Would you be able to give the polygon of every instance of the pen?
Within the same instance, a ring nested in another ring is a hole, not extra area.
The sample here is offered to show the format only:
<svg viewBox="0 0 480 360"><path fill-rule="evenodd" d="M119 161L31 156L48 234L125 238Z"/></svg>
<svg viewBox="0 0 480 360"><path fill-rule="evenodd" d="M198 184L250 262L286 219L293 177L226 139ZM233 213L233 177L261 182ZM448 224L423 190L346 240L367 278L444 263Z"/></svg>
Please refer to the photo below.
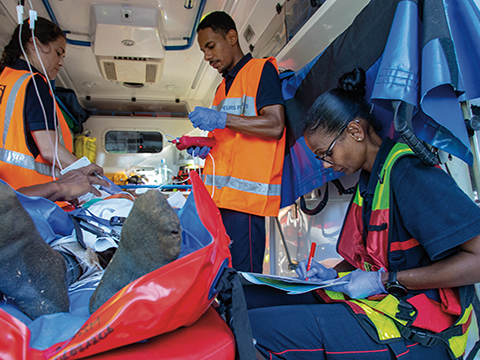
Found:
<svg viewBox="0 0 480 360"><path fill-rule="evenodd" d="M307 266L307 274L311 267L312 259L314 258L316 249L316 243L314 242L312 242L311 246L310 253ZM308 279L308 277L306 277L305 280L306 282Z"/></svg>

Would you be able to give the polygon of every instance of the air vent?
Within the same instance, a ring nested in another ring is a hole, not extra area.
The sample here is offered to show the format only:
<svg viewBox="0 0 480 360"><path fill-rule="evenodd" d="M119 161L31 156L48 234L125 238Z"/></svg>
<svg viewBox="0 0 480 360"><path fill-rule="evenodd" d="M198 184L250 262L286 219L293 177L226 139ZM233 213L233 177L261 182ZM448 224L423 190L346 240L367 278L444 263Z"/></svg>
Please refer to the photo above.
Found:
<svg viewBox="0 0 480 360"><path fill-rule="evenodd" d="M137 61L147 61L147 58L141 57L136 57L118 56L114 56L114 59L117 60Z"/></svg>
<svg viewBox="0 0 480 360"><path fill-rule="evenodd" d="M146 77L145 81L148 82L152 83L155 82L157 70L157 66L156 66L152 64L147 64L146 69Z"/></svg>
<svg viewBox="0 0 480 360"><path fill-rule="evenodd" d="M131 83L154 83L158 82L162 74L163 70L164 59L157 59L137 57L111 56L113 57L97 57L102 74L107 80Z"/></svg>
<svg viewBox="0 0 480 360"><path fill-rule="evenodd" d="M115 68L115 64L112 62L105 62L103 63L104 67L105 77L109 80L117 80L117 77Z"/></svg>

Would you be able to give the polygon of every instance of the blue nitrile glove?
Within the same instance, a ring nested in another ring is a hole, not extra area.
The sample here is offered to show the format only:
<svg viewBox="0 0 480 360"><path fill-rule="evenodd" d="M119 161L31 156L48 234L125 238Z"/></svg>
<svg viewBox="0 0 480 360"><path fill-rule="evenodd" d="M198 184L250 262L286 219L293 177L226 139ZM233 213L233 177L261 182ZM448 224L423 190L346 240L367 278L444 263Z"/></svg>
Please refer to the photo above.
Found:
<svg viewBox="0 0 480 360"><path fill-rule="evenodd" d="M386 270L382 268L377 271L368 271L356 270L340 278L338 281L349 281L345 284L331 286L327 289L334 291L341 292L354 299L359 299L366 298L373 295L387 293L381 281L381 275Z"/></svg>
<svg viewBox="0 0 480 360"><path fill-rule="evenodd" d="M227 116L227 112L221 112L204 107L197 107L189 114L189 118L193 126L202 130L208 131L212 131L216 129L224 129L226 125Z"/></svg>
<svg viewBox="0 0 480 360"><path fill-rule="evenodd" d="M203 146L201 149L199 146L194 146L187 148L187 153L191 155L193 157L199 156L201 159L205 159L207 156L211 148L207 146Z"/></svg>
<svg viewBox="0 0 480 360"><path fill-rule="evenodd" d="M308 278L308 281L319 282L333 279L337 277L337 272L332 268L327 268L313 259L311 265L309 272L306 271L308 264L308 259L301 261L296 269L296 273L301 280Z"/></svg>

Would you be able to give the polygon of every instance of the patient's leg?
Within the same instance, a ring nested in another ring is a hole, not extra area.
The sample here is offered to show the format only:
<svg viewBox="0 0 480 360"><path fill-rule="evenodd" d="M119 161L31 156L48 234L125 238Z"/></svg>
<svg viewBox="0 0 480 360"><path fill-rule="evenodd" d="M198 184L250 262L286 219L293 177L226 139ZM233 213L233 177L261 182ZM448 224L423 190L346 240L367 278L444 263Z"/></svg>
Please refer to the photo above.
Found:
<svg viewBox="0 0 480 360"><path fill-rule="evenodd" d="M132 281L177 259L181 248L181 229L179 220L175 212L167 202L165 196L156 190L151 190L139 196L123 226L119 247L106 269L103 277L91 298L89 307L91 314L95 311L117 292Z"/></svg>
<svg viewBox="0 0 480 360"><path fill-rule="evenodd" d="M34 223L17 198L13 190L7 185L0 183L0 292L13 299L22 311L28 316L33 319L45 314L69 311L69 301L67 293L65 260L59 253L53 250L46 244L37 231Z"/></svg>

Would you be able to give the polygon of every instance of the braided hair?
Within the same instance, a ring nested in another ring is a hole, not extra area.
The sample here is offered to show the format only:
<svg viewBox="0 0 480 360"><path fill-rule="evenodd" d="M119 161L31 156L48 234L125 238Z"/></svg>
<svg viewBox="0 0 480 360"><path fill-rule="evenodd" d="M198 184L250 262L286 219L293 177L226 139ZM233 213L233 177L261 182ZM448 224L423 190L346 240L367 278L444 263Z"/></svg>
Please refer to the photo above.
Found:
<svg viewBox="0 0 480 360"><path fill-rule="evenodd" d="M9 42L5 47L4 51L0 60L0 74L5 67L13 67L22 54L21 44L25 50L27 42L32 38L32 32L29 25L29 19L25 19L21 27L18 24ZM34 36L39 40L41 44L46 45L57 40L61 37L65 38L65 35L58 25L42 17L39 17L35 22ZM21 43L20 45L19 37L20 27L21 29Z"/></svg>
<svg viewBox="0 0 480 360"><path fill-rule="evenodd" d="M312 134L321 129L326 134L338 132L343 126L356 118L362 118L378 132L381 128L381 124L377 122L372 113L370 103L364 99L366 91L366 79L365 70L358 68L350 72L344 74L339 78L337 87L324 93L317 98L307 114L307 118L303 130L304 134Z"/></svg>

